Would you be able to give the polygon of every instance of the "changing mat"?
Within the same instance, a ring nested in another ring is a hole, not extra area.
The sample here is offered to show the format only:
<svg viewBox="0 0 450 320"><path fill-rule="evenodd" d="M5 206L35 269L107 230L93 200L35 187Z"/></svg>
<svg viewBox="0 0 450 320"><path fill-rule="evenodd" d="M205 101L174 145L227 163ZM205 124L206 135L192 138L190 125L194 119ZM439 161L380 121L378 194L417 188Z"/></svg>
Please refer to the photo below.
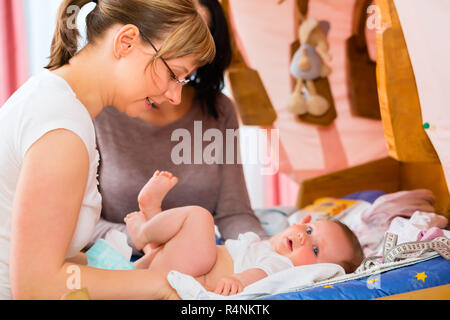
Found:
<svg viewBox="0 0 450 320"><path fill-rule="evenodd" d="M176 271L171 271L168 275L168 280L170 284L177 292L181 299L186 300L246 300L255 299L259 297L285 292L301 287L310 287L315 284L341 276L345 275L345 271L341 266L334 264L325 264L320 264L301 266L282 271L265 278L248 286L239 294L231 296L225 296L219 295L206 291L201 284L192 277Z"/></svg>
<svg viewBox="0 0 450 320"><path fill-rule="evenodd" d="M434 257L436 258L380 273L375 273L370 276L357 279L325 284L312 288L273 295L261 298L264 300L364 300L373 299L419 290L446 285L450 283L450 262L441 257Z"/></svg>

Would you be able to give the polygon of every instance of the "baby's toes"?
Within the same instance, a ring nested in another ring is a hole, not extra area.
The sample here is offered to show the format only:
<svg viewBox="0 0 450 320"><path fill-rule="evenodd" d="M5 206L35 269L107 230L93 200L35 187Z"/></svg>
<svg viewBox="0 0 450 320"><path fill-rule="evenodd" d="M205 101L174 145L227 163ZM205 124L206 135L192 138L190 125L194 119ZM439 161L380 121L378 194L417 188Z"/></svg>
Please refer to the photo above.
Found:
<svg viewBox="0 0 450 320"><path fill-rule="evenodd" d="M124 220L126 221L136 218L137 218L142 214L139 212L133 212L135 213L131 213L126 216Z"/></svg>
<svg viewBox="0 0 450 320"><path fill-rule="evenodd" d="M175 186L178 182L178 178L176 177L172 177L170 181L171 181L172 185Z"/></svg>
<svg viewBox="0 0 450 320"><path fill-rule="evenodd" d="M170 179L173 177L173 174L169 172L165 171L164 171L160 174L163 176Z"/></svg>

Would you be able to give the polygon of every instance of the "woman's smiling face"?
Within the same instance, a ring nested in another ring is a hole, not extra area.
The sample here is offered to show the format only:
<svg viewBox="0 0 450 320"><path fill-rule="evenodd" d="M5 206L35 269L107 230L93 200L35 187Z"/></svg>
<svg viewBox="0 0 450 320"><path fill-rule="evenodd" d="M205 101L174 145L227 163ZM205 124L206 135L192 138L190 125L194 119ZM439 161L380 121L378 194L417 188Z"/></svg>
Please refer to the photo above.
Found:
<svg viewBox="0 0 450 320"><path fill-rule="evenodd" d="M133 28L135 26L126 26L117 31L116 40L116 53L119 57L116 64L114 72L116 76L116 93L114 99L114 105L120 110L132 117L137 117L152 106L147 101L155 102L158 105L168 102L174 105L180 104L181 98L182 84L177 84L176 81L187 77L197 68L195 65L195 56L191 55L172 59L166 61L169 68L165 65L161 59L157 59L153 64L153 58L156 53L154 49L148 44L143 42L139 36L139 31ZM173 80L170 70L172 70L177 79ZM161 43L154 43L156 49Z"/></svg>
<svg viewBox="0 0 450 320"><path fill-rule="evenodd" d="M341 227L337 224L331 221L325 220L321 220L310 223L311 217L307 216L298 224L293 225L289 227L282 232L272 237L270 241L274 250L279 254L289 258L295 266L323 263L332 263L339 264L343 261L352 256L352 246Z"/></svg>

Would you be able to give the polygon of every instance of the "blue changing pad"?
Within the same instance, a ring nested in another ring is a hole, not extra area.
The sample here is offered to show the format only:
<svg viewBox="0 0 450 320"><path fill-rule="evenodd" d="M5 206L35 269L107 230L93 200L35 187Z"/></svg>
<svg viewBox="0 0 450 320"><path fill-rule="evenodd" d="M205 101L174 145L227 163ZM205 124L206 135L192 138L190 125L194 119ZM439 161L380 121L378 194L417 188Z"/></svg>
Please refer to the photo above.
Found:
<svg viewBox="0 0 450 320"><path fill-rule="evenodd" d="M361 200L366 201L373 204L378 198L386 194L385 192L377 190L367 190L359 192L358 192L342 197L342 199L353 200Z"/></svg>
<svg viewBox="0 0 450 320"><path fill-rule="evenodd" d="M372 299L413 291L439 286L445 285L450 283L450 262L441 257L437 257L423 262L389 271L376 275L355 280L348 281L324 287L320 287L294 292L279 294L263 298L260 300L365 300Z"/></svg>

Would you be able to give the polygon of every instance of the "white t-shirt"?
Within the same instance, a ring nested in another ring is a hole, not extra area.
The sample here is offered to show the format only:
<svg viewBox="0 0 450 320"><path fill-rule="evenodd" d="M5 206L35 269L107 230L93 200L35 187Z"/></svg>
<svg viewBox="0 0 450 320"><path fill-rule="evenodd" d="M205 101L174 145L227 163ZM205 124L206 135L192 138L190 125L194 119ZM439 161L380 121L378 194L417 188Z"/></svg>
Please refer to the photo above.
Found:
<svg viewBox="0 0 450 320"><path fill-rule="evenodd" d="M11 299L9 272L9 258L10 250L12 209L15 192L24 157L28 149L44 135L49 132L58 129L67 129L78 135L85 144L89 154L89 176L76 229L66 257L73 257L88 243L93 233L95 225L100 216L101 208L101 198L98 188L97 171L99 156L96 146L94 126L90 115L84 106L76 97L74 92L65 80L45 69L41 74L29 79L0 109L0 299Z"/></svg>
<svg viewBox="0 0 450 320"><path fill-rule="evenodd" d="M288 258L278 254L273 250L269 241L268 240L262 241L258 235L252 232L248 232L244 234L240 234L237 240L226 240L225 245L233 260L234 266L234 273L240 273L246 270L254 268L259 268L266 272L268 276L286 269L294 267L292 261Z"/></svg>

